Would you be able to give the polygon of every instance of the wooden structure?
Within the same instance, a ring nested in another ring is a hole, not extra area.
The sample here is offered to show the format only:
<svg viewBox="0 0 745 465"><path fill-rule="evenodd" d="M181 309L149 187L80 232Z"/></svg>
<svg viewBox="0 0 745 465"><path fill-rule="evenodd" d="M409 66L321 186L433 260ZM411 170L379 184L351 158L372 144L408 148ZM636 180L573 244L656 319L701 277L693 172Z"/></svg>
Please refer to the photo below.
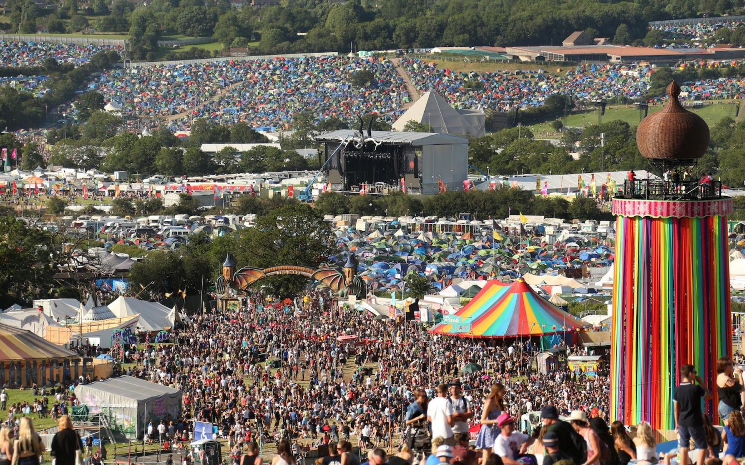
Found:
<svg viewBox="0 0 745 465"><path fill-rule="evenodd" d="M82 358L72 352L51 343L29 331L16 328L0 323L0 386L5 385L13 387L30 387L34 384L39 386L50 385L62 382L66 379L76 378L83 374L84 367Z"/></svg>

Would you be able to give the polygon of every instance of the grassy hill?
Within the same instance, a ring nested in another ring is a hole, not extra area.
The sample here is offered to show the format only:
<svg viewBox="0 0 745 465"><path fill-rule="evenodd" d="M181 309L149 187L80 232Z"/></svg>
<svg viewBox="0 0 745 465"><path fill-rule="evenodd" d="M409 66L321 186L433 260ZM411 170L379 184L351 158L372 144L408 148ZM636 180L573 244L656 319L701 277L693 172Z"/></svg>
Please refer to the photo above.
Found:
<svg viewBox="0 0 745 465"><path fill-rule="evenodd" d="M589 125L618 120L626 122L632 126L638 126L644 115L638 108L632 105L625 105L613 106L609 105L606 109L606 113L600 118L598 110L573 113L561 119L565 127L577 127L581 128ZM732 101L714 101L706 102L703 107L688 109L702 117L710 127L716 124L725 117L736 118L737 110L737 104ZM541 123L529 127L537 137L561 137L559 133L552 128L550 123ZM664 105L658 105L649 108L649 116L661 110Z"/></svg>

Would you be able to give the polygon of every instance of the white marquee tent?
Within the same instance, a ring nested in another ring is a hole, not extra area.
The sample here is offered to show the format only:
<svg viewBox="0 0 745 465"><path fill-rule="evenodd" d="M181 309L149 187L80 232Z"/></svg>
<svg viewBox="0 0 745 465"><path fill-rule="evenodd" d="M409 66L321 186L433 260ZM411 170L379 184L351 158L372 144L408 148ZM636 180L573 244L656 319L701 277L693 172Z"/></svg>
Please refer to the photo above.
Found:
<svg viewBox="0 0 745 465"><path fill-rule="evenodd" d="M129 316L140 315L139 326L142 330L149 332L159 331L173 327L173 324L168 316L172 309L155 302L149 302L130 297L125 297L121 296L108 305L109 310L118 318L131 317Z"/></svg>

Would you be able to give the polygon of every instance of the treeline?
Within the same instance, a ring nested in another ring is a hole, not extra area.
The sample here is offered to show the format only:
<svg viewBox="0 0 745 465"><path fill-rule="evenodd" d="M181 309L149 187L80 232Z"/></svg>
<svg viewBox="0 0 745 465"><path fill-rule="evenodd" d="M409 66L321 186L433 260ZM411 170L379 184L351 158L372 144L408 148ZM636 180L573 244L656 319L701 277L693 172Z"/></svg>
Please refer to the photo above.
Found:
<svg viewBox="0 0 745 465"><path fill-rule="evenodd" d="M564 198L535 196L534 192L506 187L501 187L492 191L452 192L431 196L413 196L399 193L380 197L362 196L347 196L337 193L324 193L315 201L315 210L324 215L336 215L348 213L361 215L400 216L432 216L456 218L459 213L467 212L475 214L476 219L505 218L512 214L538 215L560 218L567 220L577 219L612 220L612 214L600 210L595 200L587 198L577 198L570 202ZM240 213L262 213L260 200L247 198L239 201L235 210Z"/></svg>
<svg viewBox="0 0 745 465"><path fill-rule="evenodd" d="M648 34L648 21L693 17L742 14L743 6L740 0L665 0L609 1L587 0L382 0L378 2L354 0L341 4L333 4L320 0L300 0L258 9L247 7L234 10L228 0L154 0L146 6L135 9L125 0L115 0L111 5L103 0L95 0L85 9L79 9L76 0L65 0L62 9L42 10L31 0L8 0L8 29L25 33L34 33L41 29L50 32L75 32L89 29L111 32L128 32L132 43L132 58L137 59L153 59L157 50L157 40L163 36L179 34L192 37L212 37L227 47L244 47L258 40L257 53L349 51L350 45L357 50L403 49L448 46L494 45L498 46L559 44L572 32L582 30L592 37L607 37L620 44L643 43ZM661 33L653 30L648 42L658 40Z"/></svg>
<svg viewBox="0 0 745 465"><path fill-rule="evenodd" d="M40 126L44 122L49 111L61 104L72 99L76 92L90 75L108 68L120 60L118 53L110 51L100 53L94 56L89 63L73 69L63 66L53 65L54 59L47 60L44 67L44 72L49 74L51 78L47 85L50 91L43 96L39 98L25 92L19 91L9 86L0 86L0 127L6 127L10 130Z"/></svg>

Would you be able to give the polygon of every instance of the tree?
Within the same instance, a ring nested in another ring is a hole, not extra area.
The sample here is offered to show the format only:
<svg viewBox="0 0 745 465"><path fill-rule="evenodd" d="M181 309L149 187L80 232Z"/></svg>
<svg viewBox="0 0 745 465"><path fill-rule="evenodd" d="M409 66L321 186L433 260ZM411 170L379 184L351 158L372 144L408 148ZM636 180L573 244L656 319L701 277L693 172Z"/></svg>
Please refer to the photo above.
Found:
<svg viewBox="0 0 745 465"><path fill-rule="evenodd" d="M403 131L406 132L414 132L431 133L435 132L431 125L427 124L413 120L409 120L405 125Z"/></svg>
<svg viewBox="0 0 745 465"><path fill-rule="evenodd" d="M166 251L155 251L148 254L143 261L138 262L132 266L128 277L132 286L136 289L148 289L152 298L164 298L166 293L172 293L184 289L185 285L185 275L183 261L180 255Z"/></svg>
<svg viewBox="0 0 745 465"><path fill-rule="evenodd" d="M113 215L122 217L134 215L136 212L134 205L130 199L124 198L116 198L112 201L112 205L111 214Z"/></svg>
<svg viewBox="0 0 745 465"><path fill-rule="evenodd" d="M350 203L348 197L335 192L329 192L325 193L322 193L316 200L314 205L315 209L319 214L336 216L337 215L348 213Z"/></svg>
<svg viewBox="0 0 745 465"><path fill-rule="evenodd" d="M61 215L64 211L67 205L67 201L63 199L56 197L49 197L46 202L46 209L50 214L55 215Z"/></svg>
<svg viewBox="0 0 745 465"><path fill-rule="evenodd" d="M186 150L183 159L183 172L188 175L191 176L208 174L212 169L210 158L205 152L196 147L191 147Z"/></svg>
<svg viewBox="0 0 745 465"><path fill-rule="evenodd" d="M359 70L351 73L350 77L350 81L352 85L359 88L363 88L376 87L375 85L377 82L374 73L368 70Z"/></svg>
<svg viewBox="0 0 745 465"><path fill-rule="evenodd" d="M103 95L99 92L91 91L83 94L77 102L76 107L78 111L78 118L82 121L87 121L94 111L100 111L104 109L106 103Z"/></svg>
<svg viewBox="0 0 745 465"><path fill-rule="evenodd" d="M177 176L184 173L183 164L183 151L179 148L169 148L165 147L160 149L155 159L155 168L158 173L168 176Z"/></svg>
<svg viewBox="0 0 745 465"><path fill-rule="evenodd" d="M31 171L38 167L46 168L46 164L43 157L38 150L38 145L34 143L29 143L23 148L21 152L22 154L21 169L27 171Z"/></svg>
<svg viewBox="0 0 745 465"><path fill-rule="evenodd" d="M122 123L121 117L102 111L93 111L88 118L86 124L82 126L81 134L84 141L93 144L99 144L104 141L113 137L117 134L118 130Z"/></svg>
<svg viewBox="0 0 745 465"><path fill-rule="evenodd" d="M56 266L59 262L59 254L56 248L51 235L47 232L35 227L28 227L25 223L10 216L1 216L0 221L0 304L4 307L18 302L30 304L33 299L41 296L52 284Z"/></svg>
<svg viewBox="0 0 745 465"><path fill-rule="evenodd" d="M229 146L222 149L214 155L213 159L217 169L217 174L229 174L237 171L239 161L238 158L238 150Z"/></svg>
<svg viewBox="0 0 745 465"><path fill-rule="evenodd" d="M432 291L432 284L427 277L415 272L411 272L406 275L404 279L408 293L409 296L417 299L421 299Z"/></svg>
<svg viewBox="0 0 745 465"><path fill-rule="evenodd" d="M335 251L328 239L331 233L330 226L324 221L322 216L307 204L293 202L285 206L272 210L267 214L258 218L256 227L242 230L232 235L216 239L212 254L223 259L228 250L234 254L239 266L251 266L259 268L266 268L279 265L291 265L315 268L325 261ZM307 279L296 276L277 276L265 279L262 283L270 289L266 292L282 297L295 296L308 285Z"/></svg>
<svg viewBox="0 0 745 465"><path fill-rule="evenodd" d="M102 16L109 15L110 11L106 0L93 0L92 7L94 14L98 16Z"/></svg>
<svg viewBox="0 0 745 465"><path fill-rule="evenodd" d="M235 143L264 143L269 142L269 139L264 135L256 131L243 121L233 126L230 131L230 142Z"/></svg>
<svg viewBox="0 0 745 465"><path fill-rule="evenodd" d="M85 16L76 14L71 17L71 18L68 24L68 32L71 33L79 32L89 27L89 23Z"/></svg>

